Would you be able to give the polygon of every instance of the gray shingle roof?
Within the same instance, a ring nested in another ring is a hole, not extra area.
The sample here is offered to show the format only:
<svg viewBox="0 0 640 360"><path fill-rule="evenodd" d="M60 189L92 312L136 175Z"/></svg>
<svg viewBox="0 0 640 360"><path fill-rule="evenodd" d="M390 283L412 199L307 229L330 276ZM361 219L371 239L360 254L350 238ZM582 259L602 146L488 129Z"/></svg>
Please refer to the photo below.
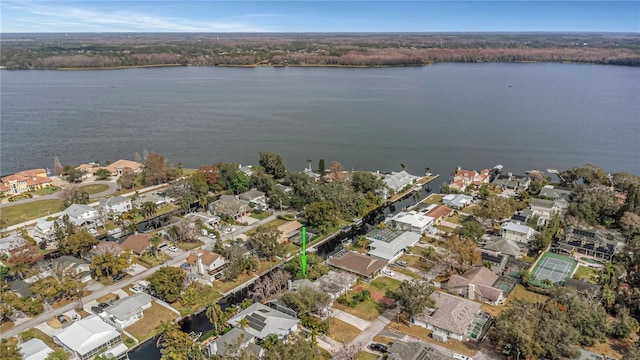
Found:
<svg viewBox="0 0 640 360"><path fill-rule="evenodd" d="M543 187L540 191L538 195L541 196L547 197L547 198L555 200L561 198L568 200L571 196L571 192L564 190L556 189L552 186L548 185Z"/></svg>
<svg viewBox="0 0 640 360"><path fill-rule="evenodd" d="M441 360L450 359L448 357L426 344L421 342L413 342L397 340L389 347L388 358L390 360Z"/></svg>
<svg viewBox="0 0 640 360"><path fill-rule="evenodd" d="M151 302L151 298L148 294L144 293L138 293L131 296L120 299L115 302L111 305L105 309L106 312L116 317L118 320L123 321L129 318L140 310L143 306L148 304Z"/></svg>
<svg viewBox="0 0 640 360"><path fill-rule="evenodd" d="M455 296L440 292L435 292L430 296L435 302L435 311L430 314L420 315L414 316L415 319L432 325L438 328L443 329L456 334L462 335L481 309L482 305L478 303Z"/></svg>
<svg viewBox="0 0 640 360"><path fill-rule="evenodd" d="M24 360L38 360L45 359L53 350L49 347L40 339L35 338L30 340L19 345L19 350L22 355Z"/></svg>
<svg viewBox="0 0 640 360"><path fill-rule="evenodd" d="M87 205L79 204L73 204L63 211L63 215L64 214L68 215L71 218L77 218L89 211L94 211L96 210L92 208Z"/></svg>

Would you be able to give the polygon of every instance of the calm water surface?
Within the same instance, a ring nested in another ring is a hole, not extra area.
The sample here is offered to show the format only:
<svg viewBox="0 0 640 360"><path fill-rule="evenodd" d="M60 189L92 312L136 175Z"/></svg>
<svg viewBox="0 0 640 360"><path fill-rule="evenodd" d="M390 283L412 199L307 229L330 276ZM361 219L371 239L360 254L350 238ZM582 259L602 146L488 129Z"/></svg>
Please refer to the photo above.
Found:
<svg viewBox="0 0 640 360"><path fill-rule="evenodd" d="M343 162L346 169L399 170L401 162L407 164L409 172L422 173L426 165L446 176L457 165L469 168L482 168L500 164L513 171L554 168L562 169L587 163L597 164L612 172L626 170L640 175L640 68L565 64L444 64L415 68L351 69L305 68L253 68L188 67L102 71L1 71L1 136L0 173L5 174L26 168L52 167L55 154L65 164L133 158L135 153L146 149L164 154L170 162L182 162L187 168L222 161L257 164L258 152L267 150L281 154L290 170L305 168L307 159Z"/></svg>

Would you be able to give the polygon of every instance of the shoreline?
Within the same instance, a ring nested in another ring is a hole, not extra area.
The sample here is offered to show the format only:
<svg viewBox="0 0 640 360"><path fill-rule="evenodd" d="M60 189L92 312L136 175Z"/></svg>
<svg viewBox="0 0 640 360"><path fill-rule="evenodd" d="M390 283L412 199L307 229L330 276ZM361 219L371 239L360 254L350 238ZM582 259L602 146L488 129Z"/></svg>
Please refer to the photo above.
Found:
<svg viewBox="0 0 640 360"><path fill-rule="evenodd" d="M576 61L548 61L526 60L520 60L516 61L436 61L419 64L376 65L351 65L329 64L262 64L258 63L254 64L208 64L204 65L184 64L164 64L142 65L131 65L104 67L70 67L48 68L29 68L11 69L4 66L0 66L0 70L13 71L35 70L38 71L46 70L55 71L66 71L119 70L147 68L186 67L216 67L239 68L257 68L261 67L282 68L290 67L301 68L344 68L351 69L390 68L423 67L439 64L489 64L493 63L498 64L541 64L545 63L554 64L566 64L589 65L633 67L640 67L640 65L632 65L590 62Z"/></svg>

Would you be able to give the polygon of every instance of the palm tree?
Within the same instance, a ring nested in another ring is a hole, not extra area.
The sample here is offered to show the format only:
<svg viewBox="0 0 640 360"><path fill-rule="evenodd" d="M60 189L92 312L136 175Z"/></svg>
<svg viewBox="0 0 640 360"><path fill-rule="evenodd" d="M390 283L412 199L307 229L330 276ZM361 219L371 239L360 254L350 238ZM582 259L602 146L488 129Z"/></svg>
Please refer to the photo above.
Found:
<svg viewBox="0 0 640 360"><path fill-rule="evenodd" d="M152 249L156 259L158 259L158 246L162 240L156 233L150 240L149 240L152 246Z"/></svg>
<svg viewBox="0 0 640 360"><path fill-rule="evenodd" d="M241 319L240 319L237 324L239 327L243 329L248 327L249 325L249 320L245 317Z"/></svg>
<svg viewBox="0 0 640 360"><path fill-rule="evenodd" d="M209 320L213 325L216 333L217 334L221 333L224 327L225 315L217 302L211 301L207 307L206 311L206 315Z"/></svg>
<svg viewBox="0 0 640 360"><path fill-rule="evenodd" d="M370 242L366 237L361 235L362 236L359 236L356 242L357 247L365 249L369 244Z"/></svg>
<svg viewBox="0 0 640 360"><path fill-rule="evenodd" d="M21 279L23 279L26 272L30 270L29 266L23 262L19 262L10 266L9 273L10 275L17 276Z"/></svg>
<svg viewBox="0 0 640 360"><path fill-rule="evenodd" d="M167 234L173 242L174 241L177 239L177 238L180 232L180 229L176 226L178 225L171 225L167 230Z"/></svg>
<svg viewBox="0 0 640 360"><path fill-rule="evenodd" d="M141 209L141 213L142 213L144 217L150 217L154 215L157 211L158 207L154 202L149 201L142 203Z"/></svg>

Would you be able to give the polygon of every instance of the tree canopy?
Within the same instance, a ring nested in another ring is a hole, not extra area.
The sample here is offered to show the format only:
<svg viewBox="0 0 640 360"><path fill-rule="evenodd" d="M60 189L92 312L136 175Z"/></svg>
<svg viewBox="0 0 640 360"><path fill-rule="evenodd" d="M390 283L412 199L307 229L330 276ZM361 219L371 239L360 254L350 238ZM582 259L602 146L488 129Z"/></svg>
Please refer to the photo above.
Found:
<svg viewBox="0 0 640 360"><path fill-rule="evenodd" d="M187 274L183 269L175 267L162 267L150 276L147 280L149 281L151 289L162 299L170 303L176 301L180 296L187 278Z"/></svg>
<svg viewBox="0 0 640 360"><path fill-rule="evenodd" d="M405 281L400 284L399 288L395 291L394 295L397 300L401 302L403 310L409 317L410 319L417 315L421 315L429 308L434 306L434 301L430 297L433 292L433 288L430 284L423 280L415 280Z"/></svg>
<svg viewBox="0 0 640 360"><path fill-rule="evenodd" d="M274 176L274 178L279 179L284 178L286 174L286 169L283 163L282 159L280 155L269 152L259 152L259 165L264 168L266 173Z"/></svg>
<svg viewBox="0 0 640 360"><path fill-rule="evenodd" d="M151 153L145 158L144 175L144 182L146 186L159 184L165 182L167 179L167 167L165 158L161 155L156 153Z"/></svg>

